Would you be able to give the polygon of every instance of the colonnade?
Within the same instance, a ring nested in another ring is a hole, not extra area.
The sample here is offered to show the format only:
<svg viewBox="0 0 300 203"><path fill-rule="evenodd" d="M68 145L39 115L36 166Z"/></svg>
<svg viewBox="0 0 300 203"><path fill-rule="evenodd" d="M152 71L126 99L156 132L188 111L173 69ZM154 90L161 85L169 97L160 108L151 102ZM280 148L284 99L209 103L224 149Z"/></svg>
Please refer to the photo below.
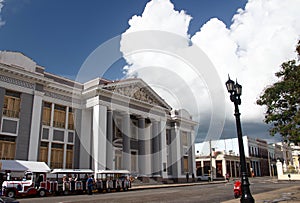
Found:
<svg viewBox="0 0 300 203"><path fill-rule="evenodd" d="M161 118L156 115L152 118L146 118L145 116L133 114L116 110L112 110L105 106L98 104L91 107L93 108L83 110L82 114L81 143L85 143L81 147L79 166L82 168L87 168L90 164L94 170L117 169L115 162L115 152L119 147L114 145L114 140L116 136L115 127L119 128L122 134L122 145L121 149L122 153L121 164L121 169L132 171L131 166L132 157L131 150L137 151L137 172L142 176L158 176L160 177L167 176L167 171L165 166L167 165L166 120L165 118ZM131 128L133 124L131 115L134 115L137 122L137 136L134 140L131 136ZM116 126L116 117L120 118L121 122L121 126ZM88 152L92 160L91 164L88 163ZM90 130L87 122L91 122L92 126ZM131 146L132 140L138 145ZM91 132L90 139L87 132Z"/></svg>

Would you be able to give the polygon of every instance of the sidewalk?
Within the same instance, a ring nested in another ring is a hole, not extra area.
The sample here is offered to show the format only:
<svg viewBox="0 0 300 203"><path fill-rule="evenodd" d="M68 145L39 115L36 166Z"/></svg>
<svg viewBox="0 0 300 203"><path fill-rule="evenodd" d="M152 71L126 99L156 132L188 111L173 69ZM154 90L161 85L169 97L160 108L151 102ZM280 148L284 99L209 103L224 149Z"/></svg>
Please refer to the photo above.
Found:
<svg viewBox="0 0 300 203"><path fill-rule="evenodd" d="M180 183L162 184L149 184L133 185L131 189L130 187L130 190L135 190L152 189L166 188L171 187L180 187L196 185L213 184L227 183L225 182L227 181L214 181L212 182L198 182Z"/></svg>
<svg viewBox="0 0 300 203"><path fill-rule="evenodd" d="M255 203L279 203L296 202L300 203L300 185L298 186L293 186L280 189L271 191L269 192L261 193L253 195L253 197L255 201ZM224 203L240 203L240 199L238 198L239 199L235 199L227 201L221 202Z"/></svg>
<svg viewBox="0 0 300 203"><path fill-rule="evenodd" d="M255 203L288 203L286 202L300 203L300 185L298 186L292 186L280 189L262 193L256 194L252 194L255 200ZM139 185L135 185L129 190L155 189L171 187L179 187L195 185L214 184L226 183L226 181L214 181L212 182L197 182L183 183L161 184L154 184L145 185L143 184ZM222 202L223 203L240 203L240 198L236 199L234 199Z"/></svg>

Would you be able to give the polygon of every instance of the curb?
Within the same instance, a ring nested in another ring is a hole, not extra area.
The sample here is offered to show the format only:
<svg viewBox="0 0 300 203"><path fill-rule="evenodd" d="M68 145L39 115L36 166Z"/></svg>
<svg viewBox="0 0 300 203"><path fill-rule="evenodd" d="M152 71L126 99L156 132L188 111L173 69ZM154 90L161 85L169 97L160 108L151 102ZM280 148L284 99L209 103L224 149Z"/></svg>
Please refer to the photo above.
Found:
<svg viewBox="0 0 300 203"><path fill-rule="evenodd" d="M186 183L170 184L166 184L150 185L144 185L134 186L129 189L129 191L132 190L137 190L154 189L166 188L175 187L181 187L192 186L199 185L216 184L227 183L227 181L214 181L210 182L205 182L201 183L197 182L193 183Z"/></svg>

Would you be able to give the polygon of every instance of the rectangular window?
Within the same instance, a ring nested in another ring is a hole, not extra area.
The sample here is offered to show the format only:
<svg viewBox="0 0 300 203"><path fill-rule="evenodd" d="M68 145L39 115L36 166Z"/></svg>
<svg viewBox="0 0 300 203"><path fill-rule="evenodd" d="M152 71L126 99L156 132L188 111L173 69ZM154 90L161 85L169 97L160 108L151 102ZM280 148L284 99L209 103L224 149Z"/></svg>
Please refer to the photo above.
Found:
<svg viewBox="0 0 300 203"><path fill-rule="evenodd" d="M68 132L68 141L69 143L73 143L73 142L74 138L73 140L74 136L74 133L72 132Z"/></svg>
<svg viewBox="0 0 300 203"><path fill-rule="evenodd" d="M48 161L48 143L46 142L41 142L40 151L39 157L39 161L47 163Z"/></svg>
<svg viewBox="0 0 300 203"><path fill-rule="evenodd" d="M49 138L49 129L47 128L43 128L42 133L42 139L48 140Z"/></svg>
<svg viewBox="0 0 300 203"><path fill-rule="evenodd" d="M63 150L64 152L63 147L65 145L61 144L52 143L51 150L51 158L50 167L53 168L63 168Z"/></svg>
<svg viewBox="0 0 300 203"><path fill-rule="evenodd" d="M181 144L184 146L188 146L188 139L187 132L181 132Z"/></svg>
<svg viewBox="0 0 300 203"><path fill-rule="evenodd" d="M5 136L3 140L0 140L0 159L7 160L13 160L15 157L15 147L16 145L13 137L8 137L8 139L5 139Z"/></svg>
<svg viewBox="0 0 300 203"><path fill-rule="evenodd" d="M16 135L17 133L18 123L19 122L15 120L3 119L2 129L2 133L3 132L14 134Z"/></svg>
<svg viewBox="0 0 300 203"><path fill-rule="evenodd" d="M74 130L74 116L73 109L71 108L69 108L68 119L68 129L70 130Z"/></svg>
<svg viewBox="0 0 300 203"><path fill-rule="evenodd" d="M169 145L171 144L171 131L172 130L168 129L166 131L166 144Z"/></svg>
<svg viewBox="0 0 300 203"><path fill-rule="evenodd" d="M66 107L64 106L59 105L55 104L54 112L53 127L61 128L65 128L66 114Z"/></svg>
<svg viewBox="0 0 300 203"><path fill-rule="evenodd" d="M189 172L188 167L188 158L189 157L185 156L183 158L183 169L184 173L185 173Z"/></svg>
<svg viewBox="0 0 300 203"><path fill-rule="evenodd" d="M43 110L42 124L45 125L50 126L51 116L51 103L45 102L44 101Z"/></svg>
<svg viewBox="0 0 300 203"><path fill-rule="evenodd" d="M53 140L58 141L64 142L62 141L64 141L64 131L58 130L54 130L53 133Z"/></svg>
<svg viewBox="0 0 300 203"><path fill-rule="evenodd" d="M73 165L73 145L67 145L66 158L66 168L67 168L71 169Z"/></svg>
<svg viewBox="0 0 300 203"><path fill-rule="evenodd" d="M4 97L3 114L5 116L15 118L19 118L20 108L20 93L16 92L10 91L7 90L5 95Z"/></svg>
<svg viewBox="0 0 300 203"><path fill-rule="evenodd" d="M131 171L137 171L137 152L135 151L131 151Z"/></svg>

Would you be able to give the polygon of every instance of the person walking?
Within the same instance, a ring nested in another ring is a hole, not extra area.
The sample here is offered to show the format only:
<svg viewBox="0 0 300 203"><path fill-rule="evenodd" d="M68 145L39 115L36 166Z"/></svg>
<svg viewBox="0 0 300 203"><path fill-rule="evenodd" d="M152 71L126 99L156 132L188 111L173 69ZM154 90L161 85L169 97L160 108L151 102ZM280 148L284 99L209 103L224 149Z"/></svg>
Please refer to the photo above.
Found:
<svg viewBox="0 0 300 203"><path fill-rule="evenodd" d="M226 181L229 182L230 177L229 173L226 173Z"/></svg>
<svg viewBox="0 0 300 203"><path fill-rule="evenodd" d="M186 176L186 180L188 184L189 181L189 173L187 171Z"/></svg>
<svg viewBox="0 0 300 203"><path fill-rule="evenodd" d="M92 195L93 183L94 183L93 176L89 175L87 180L88 190L88 195Z"/></svg>

